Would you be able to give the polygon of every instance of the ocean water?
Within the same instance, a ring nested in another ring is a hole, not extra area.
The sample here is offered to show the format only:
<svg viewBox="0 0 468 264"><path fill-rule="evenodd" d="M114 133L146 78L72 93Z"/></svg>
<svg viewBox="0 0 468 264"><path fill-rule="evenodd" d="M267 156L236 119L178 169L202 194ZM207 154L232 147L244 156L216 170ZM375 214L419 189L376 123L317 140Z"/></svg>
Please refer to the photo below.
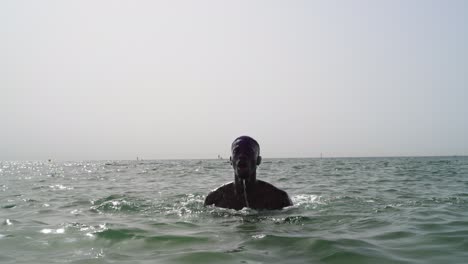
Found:
<svg viewBox="0 0 468 264"><path fill-rule="evenodd" d="M393 158L266 159L257 172L259 178L287 191L294 202L294 206L278 211L257 211L246 208L240 211L203 206L204 198L209 191L233 179L232 169L226 160L105 161L55 162L0 162L0 263L434 263L468 263L468 157L438 157L416 158Z"/></svg>

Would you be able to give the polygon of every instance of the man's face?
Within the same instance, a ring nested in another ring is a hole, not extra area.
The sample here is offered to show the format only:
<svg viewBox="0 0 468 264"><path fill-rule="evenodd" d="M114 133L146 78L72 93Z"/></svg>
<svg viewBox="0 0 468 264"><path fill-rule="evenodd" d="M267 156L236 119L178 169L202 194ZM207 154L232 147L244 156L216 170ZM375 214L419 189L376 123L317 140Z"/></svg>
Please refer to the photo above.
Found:
<svg viewBox="0 0 468 264"><path fill-rule="evenodd" d="M255 173L257 164L258 153L258 149L256 145L250 142L242 141L236 141L232 146L231 160L234 171L237 176L242 179L247 179L251 177Z"/></svg>

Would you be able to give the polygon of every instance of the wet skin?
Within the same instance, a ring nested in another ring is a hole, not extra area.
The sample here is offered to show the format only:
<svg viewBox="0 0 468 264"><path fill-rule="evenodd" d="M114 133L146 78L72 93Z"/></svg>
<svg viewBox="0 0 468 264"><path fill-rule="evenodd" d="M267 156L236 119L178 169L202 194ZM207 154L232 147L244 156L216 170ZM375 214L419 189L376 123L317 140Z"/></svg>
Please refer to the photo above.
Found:
<svg viewBox="0 0 468 264"><path fill-rule="evenodd" d="M245 207L249 207L253 209L270 209L268 210L280 209L292 205L290 198L286 192L277 188L269 183L256 179L256 171L257 167L261 162L261 156L259 156L259 147L253 139L246 137L241 137L234 141L231 148L231 162L234 172L234 181L224 185L209 193L205 200L205 205L214 205L218 207L234 209L239 210ZM245 195L244 194L244 185L245 187Z"/></svg>

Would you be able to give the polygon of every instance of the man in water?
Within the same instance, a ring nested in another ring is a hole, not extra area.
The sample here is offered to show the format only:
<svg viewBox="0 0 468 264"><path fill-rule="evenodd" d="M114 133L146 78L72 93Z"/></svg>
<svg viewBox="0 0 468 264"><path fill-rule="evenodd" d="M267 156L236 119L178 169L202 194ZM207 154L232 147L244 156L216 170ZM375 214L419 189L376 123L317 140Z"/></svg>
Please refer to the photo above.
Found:
<svg viewBox="0 0 468 264"><path fill-rule="evenodd" d="M269 210L279 209L293 205L291 200L286 192L277 188L269 183L256 179L256 172L257 166L261 164L260 147L256 140L247 136L242 136L235 139L231 146L231 154L230 161L234 171L234 182L228 183L209 193L205 200L205 205L214 205L218 207L228 208L238 210L246 207L254 209L271 209Z"/></svg>

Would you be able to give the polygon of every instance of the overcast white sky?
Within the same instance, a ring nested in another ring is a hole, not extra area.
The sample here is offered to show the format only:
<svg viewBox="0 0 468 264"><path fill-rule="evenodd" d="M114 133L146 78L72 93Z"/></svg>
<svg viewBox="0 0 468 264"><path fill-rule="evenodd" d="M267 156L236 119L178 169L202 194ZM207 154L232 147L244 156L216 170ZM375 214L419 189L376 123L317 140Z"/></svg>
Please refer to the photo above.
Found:
<svg viewBox="0 0 468 264"><path fill-rule="evenodd" d="M346 156L453 155L468 155L468 1L391 0L387 1L251 1L109 1L31 1L0 1L0 160L42 160L50 158L60 160L120 159L216 158L218 154L228 158L230 144L235 137L246 134L259 140L264 158L287 157Z"/></svg>

